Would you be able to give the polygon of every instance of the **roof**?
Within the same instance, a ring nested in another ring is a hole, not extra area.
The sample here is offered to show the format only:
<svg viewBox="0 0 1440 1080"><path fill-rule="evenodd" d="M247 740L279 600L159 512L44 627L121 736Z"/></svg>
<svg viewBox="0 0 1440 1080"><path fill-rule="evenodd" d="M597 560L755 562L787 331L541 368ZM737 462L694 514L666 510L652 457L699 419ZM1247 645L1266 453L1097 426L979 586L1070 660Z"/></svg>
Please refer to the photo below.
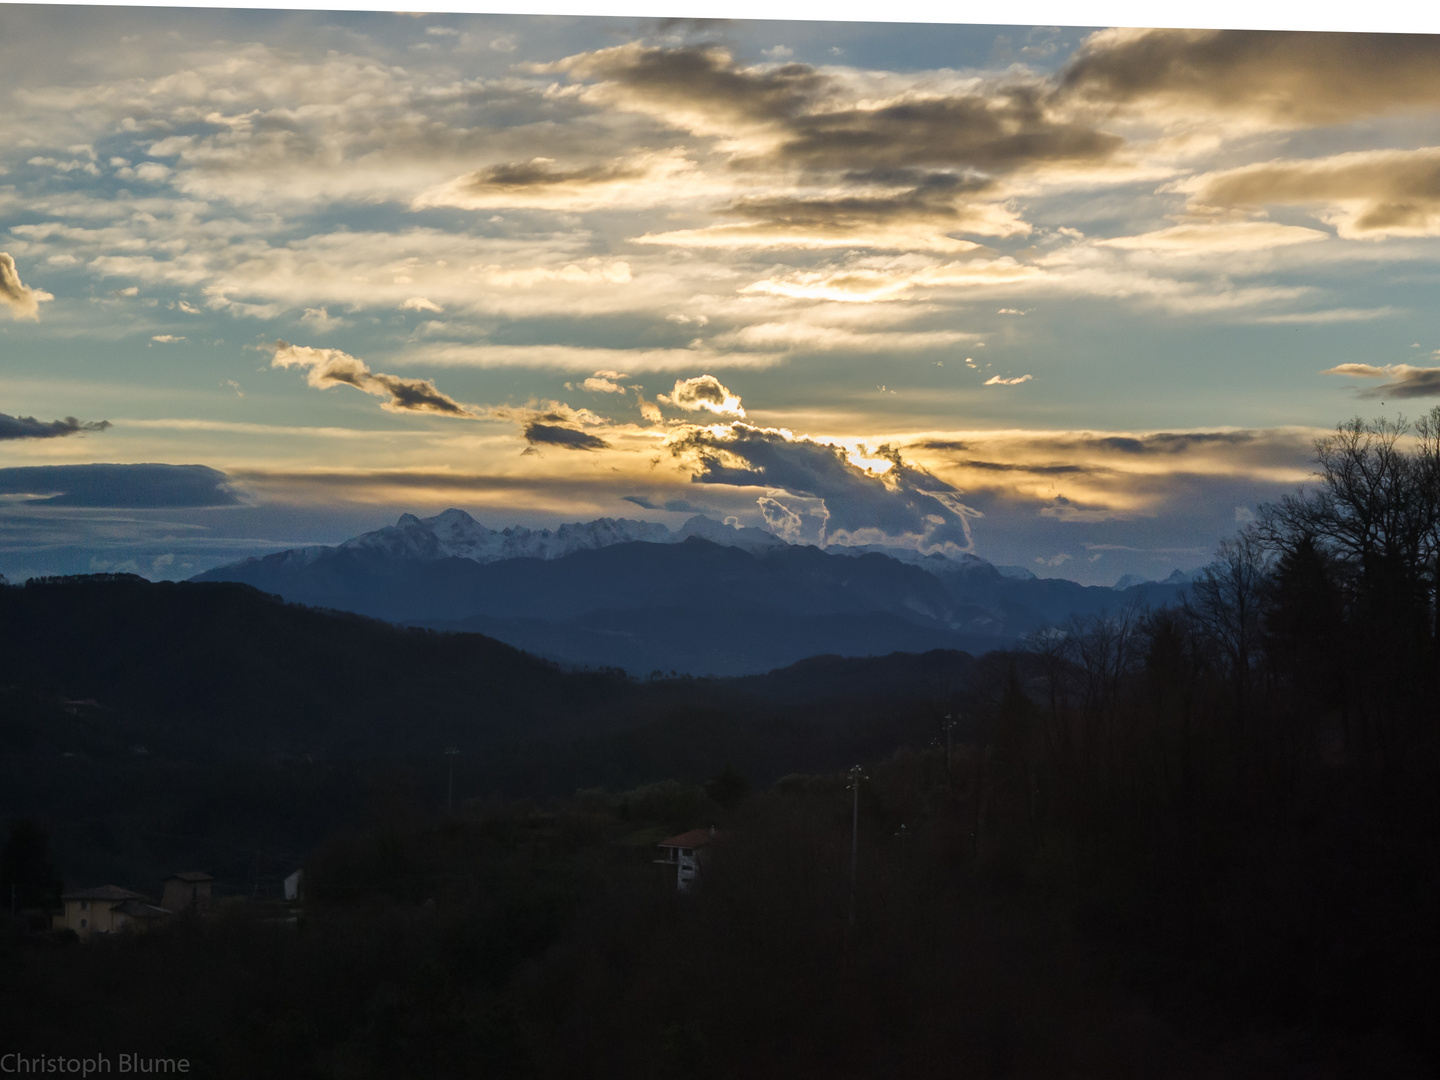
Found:
<svg viewBox="0 0 1440 1080"><path fill-rule="evenodd" d="M111 911L139 919L154 919L170 916L172 912L162 907L138 901L127 901L115 906Z"/></svg>
<svg viewBox="0 0 1440 1080"><path fill-rule="evenodd" d="M691 830L660 842L656 846L664 848L699 848L723 838L723 834L715 832L714 828L701 828Z"/></svg>
<svg viewBox="0 0 1440 1080"><path fill-rule="evenodd" d="M66 892L62 894L61 900L110 900L115 901L138 900L145 900L145 895L111 885L106 885L97 887Z"/></svg>
<svg viewBox="0 0 1440 1080"><path fill-rule="evenodd" d="M202 872L180 872L167 876L164 881L175 880L179 880L191 883L209 882L215 880L212 876Z"/></svg>

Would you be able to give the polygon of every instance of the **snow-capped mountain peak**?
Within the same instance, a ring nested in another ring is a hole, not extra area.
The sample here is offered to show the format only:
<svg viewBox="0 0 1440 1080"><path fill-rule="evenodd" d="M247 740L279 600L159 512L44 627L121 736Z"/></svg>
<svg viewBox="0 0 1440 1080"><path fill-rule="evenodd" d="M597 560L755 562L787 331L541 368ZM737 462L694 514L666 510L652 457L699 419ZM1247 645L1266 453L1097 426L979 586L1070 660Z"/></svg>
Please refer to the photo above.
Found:
<svg viewBox="0 0 1440 1080"><path fill-rule="evenodd" d="M515 558L557 559L581 550L595 549L617 543L640 541L666 543L675 539L664 525L637 520L604 518L584 523L566 523L555 529L534 530L519 525L500 530L489 529L462 510L453 507L437 515L423 519L407 512L395 524L358 536L338 545L341 550L359 550L395 558L428 560L451 557L486 563Z"/></svg>
<svg viewBox="0 0 1440 1080"><path fill-rule="evenodd" d="M755 527L737 527L697 514L688 519L672 538L678 542L693 536L725 546L743 547L752 550L787 546L786 541L775 535Z"/></svg>

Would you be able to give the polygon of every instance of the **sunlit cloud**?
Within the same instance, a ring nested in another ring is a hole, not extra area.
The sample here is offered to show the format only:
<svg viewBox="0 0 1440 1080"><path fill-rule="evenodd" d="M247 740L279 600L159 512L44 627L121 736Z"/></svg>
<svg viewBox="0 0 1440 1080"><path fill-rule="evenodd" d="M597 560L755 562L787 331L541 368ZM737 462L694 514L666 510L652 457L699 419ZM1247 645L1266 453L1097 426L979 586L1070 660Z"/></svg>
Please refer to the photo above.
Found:
<svg viewBox="0 0 1440 1080"><path fill-rule="evenodd" d="M741 289L742 293L762 293L798 299L823 300L846 303L863 303L907 299L917 290L1011 285L1040 276L1043 272L1040 268L1005 257L1000 259L914 265L914 260L898 260L888 263L870 261L832 269L797 271L752 283Z"/></svg>
<svg viewBox="0 0 1440 1080"><path fill-rule="evenodd" d="M1101 246L1147 251L1187 253L1268 251L1278 247L1326 240L1330 235L1320 230L1265 221L1184 224L1135 236L1119 237L1098 241Z"/></svg>
<svg viewBox="0 0 1440 1080"><path fill-rule="evenodd" d="M712 375L703 375L683 380L677 380L670 394L658 394L657 401L690 412L705 410L717 415L744 418L745 414L740 399Z"/></svg>
<svg viewBox="0 0 1440 1080"><path fill-rule="evenodd" d="M22 282L14 258L8 253L0 251L0 305L7 309L12 318L38 320L40 303L54 299L51 294L27 286Z"/></svg>
<svg viewBox="0 0 1440 1080"><path fill-rule="evenodd" d="M1440 367L1419 367L1406 364L1396 364L1379 366L1362 363L1344 363L1326 370L1322 373L1369 379L1388 379L1383 384L1360 391L1359 397L1374 399L1383 399L1390 397L1401 399L1440 396Z"/></svg>
<svg viewBox="0 0 1440 1080"><path fill-rule="evenodd" d="M592 392L616 394L624 394L628 389L617 381L629 377L623 373L602 369L581 383L582 389Z"/></svg>
<svg viewBox="0 0 1440 1080"><path fill-rule="evenodd" d="M438 390L431 380L404 378L372 371L364 362L340 350L293 345L279 340L273 346L272 367L281 368L298 367L305 370L308 385L320 389L345 384L370 395L386 398L381 407L393 412L420 412L472 419L478 414L470 407L461 404Z"/></svg>
<svg viewBox="0 0 1440 1080"><path fill-rule="evenodd" d="M531 453L537 447L555 447L568 450L595 451L609 449L611 445L605 438L586 429L605 429L609 422L589 409L576 409L557 401L530 402L521 407L501 406L487 409L484 414L486 418L512 421L520 426L523 437Z"/></svg>
<svg viewBox="0 0 1440 1080"><path fill-rule="evenodd" d="M689 429L672 437L668 447L699 483L760 489L756 502L767 523L782 535L800 536L812 531L821 544L897 544L925 551L962 552L972 548L970 521L983 515L962 501L958 489L904 459L892 448L879 448L891 460L891 467L880 473L853 464L848 448L824 441L736 422L726 425Z"/></svg>
<svg viewBox="0 0 1440 1080"><path fill-rule="evenodd" d="M734 346L751 350L777 349L834 352L858 351L890 353L909 352L948 347L977 340L980 335L961 331L896 331L858 332L841 327L812 324L797 320L792 322L758 324L744 327L715 336L710 343L720 347Z"/></svg>
<svg viewBox="0 0 1440 1080"><path fill-rule="evenodd" d="M638 154L607 163L566 166L546 157L494 165L467 174L416 196L411 205L417 209L445 206L473 209L543 209L576 212L625 206L645 207L721 194L726 189L702 173L681 147L662 152Z"/></svg>
<svg viewBox="0 0 1440 1080"><path fill-rule="evenodd" d="M724 351L705 347L665 349L634 349L557 345L510 345L437 342L409 348L395 360L400 363L444 367L506 368L514 367L581 373L609 367L623 367L632 373L671 372L705 366L733 368L767 368L782 362L785 354L777 352Z"/></svg>
<svg viewBox="0 0 1440 1080"><path fill-rule="evenodd" d="M1393 236L1440 236L1440 146L1411 150L1376 150L1351 152L1317 159L1274 161L1203 175L1176 187L1189 192L1195 205L1214 207L1312 206L1344 237L1374 239Z"/></svg>
<svg viewBox="0 0 1440 1080"><path fill-rule="evenodd" d="M1063 93L1094 102L1201 117L1225 114L1252 117L1270 124L1304 126L1336 123L1385 112L1416 109L1440 101L1440 41L1428 35L1229 30L1109 29L1091 35L1061 77Z"/></svg>

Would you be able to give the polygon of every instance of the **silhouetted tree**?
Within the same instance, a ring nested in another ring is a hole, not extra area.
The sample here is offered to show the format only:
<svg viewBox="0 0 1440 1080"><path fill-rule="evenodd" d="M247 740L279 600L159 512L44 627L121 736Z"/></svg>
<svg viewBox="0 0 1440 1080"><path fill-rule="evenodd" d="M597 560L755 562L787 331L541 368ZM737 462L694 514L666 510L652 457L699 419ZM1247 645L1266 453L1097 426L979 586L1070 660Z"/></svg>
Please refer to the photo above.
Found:
<svg viewBox="0 0 1440 1080"><path fill-rule="evenodd" d="M51 860L47 833L38 822L30 818L19 818L11 824L8 837L0 853L0 901L8 911L13 903L16 910L35 909L49 910L58 906L62 884Z"/></svg>
<svg viewBox="0 0 1440 1080"><path fill-rule="evenodd" d="M735 771L731 763L727 762L721 772L704 785L705 792L712 800L727 810L734 808L750 791L750 784Z"/></svg>
<svg viewBox="0 0 1440 1080"><path fill-rule="evenodd" d="M1440 407L1418 422L1352 419L1316 443L1317 486L1263 506L1253 534L1257 542L1280 558L1286 574L1306 573L1315 578L1314 566L1324 566L1331 583L1310 602L1327 604L1330 617L1341 614L1348 646L1346 661L1356 692L1346 712L1346 732L1353 749L1396 764L1420 732L1415 726L1419 716L1429 714L1432 739L1436 712L1437 586L1440 552ZM1293 611L1297 594L1292 588L1289 599Z"/></svg>

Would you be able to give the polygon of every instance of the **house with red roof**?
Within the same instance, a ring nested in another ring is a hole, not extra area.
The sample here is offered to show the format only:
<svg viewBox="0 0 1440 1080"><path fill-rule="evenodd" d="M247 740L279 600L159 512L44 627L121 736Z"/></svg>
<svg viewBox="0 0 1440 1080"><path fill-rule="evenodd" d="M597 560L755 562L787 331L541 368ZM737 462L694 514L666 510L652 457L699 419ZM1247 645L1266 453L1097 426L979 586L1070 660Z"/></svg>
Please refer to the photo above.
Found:
<svg viewBox="0 0 1440 1080"><path fill-rule="evenodd" d="M695 886L701 874L707 848L723 839L723 834L718 833L713 826L706 829L694 829L659 842L656 846L665 854L655 862L664 865L674 865L676 872L677 891L683 893L691 891Z"/></svg>

